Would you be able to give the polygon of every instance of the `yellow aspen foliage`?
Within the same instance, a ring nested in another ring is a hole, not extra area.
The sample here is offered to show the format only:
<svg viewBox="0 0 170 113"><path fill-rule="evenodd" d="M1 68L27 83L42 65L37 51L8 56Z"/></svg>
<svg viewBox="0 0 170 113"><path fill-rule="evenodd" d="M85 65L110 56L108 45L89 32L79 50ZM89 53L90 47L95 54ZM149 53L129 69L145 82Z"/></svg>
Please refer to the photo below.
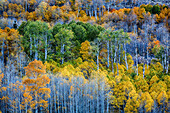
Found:
<svg viewBox="0 0 170 113"><path fill-rule="evenodd" d="M149 88L149 86L144 78L143 80L143 77L139 76L138 76L134 79L137 79L135 81L136 91L142 90L142 92L147 92Z"/></svg>
<svg viewBox="0 0 170 113"><path fill-rule="evenodd" d="M143 77L143 66L139 65L138 70L138 72L139 76Z"/></svg>
<svg viewBox="0 0 170 113"><path fill-rule="evenodd" d="M127 101L125 108L124 107L125 112L129 113L134 112L132 113L137 113L138 111L138 109L140 105L139 100L139 95L135 92L137 91L133 90L129 93L129 99Z"/></svg>
<svg viewBox="0 0 170 113"><path fill-rule="evenodd" d="M47 66L43 65L42 61L39 61L35 60L31 62L30 62L27 67L24 67L24 68L26 72L26 76L31 77L31 76L36 77L36 78L41 76L42 75L46 73L46 67Z"/></svg>
<svg viewBox="0 0 170 113"><path fill-rule="evenodd" d="M149 91L150 93L155 91L157 94L158 94L163 91L167 91L167 86L165 82L164 81L160 81L157 83L152 84L152 85Z"/></svg>
<svg viewBox="0 0 170 113"><path fill-rule="evenodd" d="M126 103L123 103L127 101L127 98L129 94L132 90L135 90L135 88L133 84L129 81L121 81L120 83L116 84L113 90L114 90L114 93L115 97L112 104L115 106L120 108L120 107Z"/></svg>
<svg viewBox="0 0 170 113"><path fill-rule="evenodd" d="M96 63L93 61L87 62L89 61L86 61L84 62L78 66L80 68L81 72L83 72L84 77L85 76L89 76L92 71L95 70L96 70Z"/></svg>
<svg viewBox="0 0 170 113"><path fill-rule="evenodd" d="M169 88L167 92L166 92L168 97L168 101L170 98L170 90Z"/></svg>
<svg viewBox="0 0 170 113"><path fill-rule="evenodd" d="M115 80L109 80L108 83L109 84L112 89L116 84Z"/></svg>
<svg viewBox="0 0 170 113"><path fill-rule="evenodd" d="M170 76L168 75L166 75L166 77L165 75L163 79L166 84L168 89L170 89Z"/></svg>
<svg viewBox="0 0 170 113"><path fill-rule="evenodd" d="M65 68L60 68L59 72L60 72L62 77L68 77L72 75L75 75L75 68L70 64L64 67Z"/></svg>
<svg viewBox="0 0 170 113"><path fill-rule="evenodd" d="M151 79L150 82L150 86L152 86L152 84L156 83L159 79L155 74Z"/></svg>
<svg viewBox="0 0 170 113"><path fill-rule="evenodd" d="M121 80L124 81L130 81L130 79L127 75L123 75Z"/></svg>
<svg viewBox="0 0 170 113"><path fill-rule="evenodd" d="M151 112L154 102L152 98L148 92L145 92L144 94L143 92L139 100L141 106L144 106L146 110L146 112Z"/></svg>
<svg viewBox="0 0 170 113"><path fill-rule="evenodd" d="M49 88L46 88L46 85L49 84L50 81L49 76L48 78L46 74L45 76L46 70L46 66L40 61L35 60L31 62L30 62L26 68L25 66L26 76L23 81L23 83L26 87L26 88L23 95L24 97L25 102L22 103L25 104L29 104L32 109L37 109L37 107L43 105L43 108L46 109L47 105L47 103L45 103L50 96L50 92L51 92ZM43 103L40 102L44 101L43 102ZM43 97L45 98L42 98Z"/></svg>
<svg viewBox="0 0 170 113"><path fill-rule="evenodd" d="M168 97L165 91L161 91L157 98L158 103L161 105L168 102Z"/></svg>
<svg viewBox="0 0 170 113"><path fill-rule="evenodd" d="M92 71L90 77L92 79L99 78L100 81L100 79L108 81L107 74L108 76L108 72L104 70L105 71L103 71L99 69L100 70L95 71L95 70Z"/></svg>
<svg viewBox="0 0 170 113"><path fill-rule="evenodd" d="M28 0L28 2L30 5L34 5L36 2L36 0Z"/></svg>
<svg viewBox="0 0 170 113"><path fill-rule="evenodd" d="M118 83L121 81L122 77L123 76L115 76L115 82Z"/></svg>
<svg viewBox="0 0 170 113"><path fill-rule="evenodd" d="M81 43L80 53L82 56L83 60L88 60L90 57L90 52L89 54L90 50L90 42L86 40L85 42Z"/></svg>
<svg viewBox="0 0 170 113"><path fill-rule="evenodd" d="M132 68L134 64L134 62L131 55L129 53L127 56L127 61L129 68Z"/></svg>
<svg viewBox="0 0 170 113"><path fill-rule="evenodd" d="M154 91L150 93L151 96L153 100L156 100L158 95L159 94Z"/></svg>
<svg viewBox="0 0 170 113"><path fill-rule="evenodd" d="M119 76L120 76L124 75L125 69L126 67L123 65L118 64L118 66ZM116 76L117 74L117 67L115 63L114 67L115 71L114 70Z"/></svg>
<svg viewBox="0 0 170 113"><path fill-rule="evenodd" d="M135 7L134 6L133 11L137 16L138 20L144 19L144 14L145 16L146 12L144 8Z"/></svg>

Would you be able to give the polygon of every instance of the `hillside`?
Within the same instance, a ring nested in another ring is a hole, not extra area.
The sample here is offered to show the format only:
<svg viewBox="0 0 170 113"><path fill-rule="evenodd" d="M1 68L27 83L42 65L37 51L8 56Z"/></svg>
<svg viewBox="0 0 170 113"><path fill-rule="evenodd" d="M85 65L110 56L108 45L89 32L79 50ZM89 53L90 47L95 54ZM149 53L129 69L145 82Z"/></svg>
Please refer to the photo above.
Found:
<svg viewBox="0 0 170 113"><path fill-rule="evenodd" d="M0 113L78 113L170 113L170 69L169 65L170 59L169 45L170 33L170 8L168 0L147 0L143 1L139 0L1 0L0 3Z"/></svg>

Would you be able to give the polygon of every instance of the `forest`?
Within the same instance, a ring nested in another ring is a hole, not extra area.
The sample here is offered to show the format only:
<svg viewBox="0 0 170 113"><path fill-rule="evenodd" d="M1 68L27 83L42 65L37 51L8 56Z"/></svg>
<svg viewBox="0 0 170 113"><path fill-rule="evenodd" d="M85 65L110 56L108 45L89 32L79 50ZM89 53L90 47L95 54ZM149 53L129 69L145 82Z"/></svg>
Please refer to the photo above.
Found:
<svg viewBox="0 0 170 113"><path fill-rule="evenodd" d="M170 5L169 0L0 0L0 113L169 113L170 111L170 54L169 49L170 41Z"/></svg>

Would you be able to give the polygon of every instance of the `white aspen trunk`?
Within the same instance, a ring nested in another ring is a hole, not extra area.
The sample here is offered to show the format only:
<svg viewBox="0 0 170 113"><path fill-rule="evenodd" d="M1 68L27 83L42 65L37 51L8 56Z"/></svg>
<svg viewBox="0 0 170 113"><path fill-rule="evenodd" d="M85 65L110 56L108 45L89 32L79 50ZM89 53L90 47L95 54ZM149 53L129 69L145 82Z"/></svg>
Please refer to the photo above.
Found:
<svg viewBox="0 0 170 113"><path fill-rule="evenodd" d="M91 8L89 11L90 19L92 15L91 12Z"/></svg>
<svg viewBox="0 0 170 113"><path fill-rule="evenodd" d="M58 79L57 90L57 102L58 106L57 110L58 108L58 113L61 111L59 111L60 107L60 83Z"/></svg>
<svg viewBox="0 0 170 113"><path fill-rule="evenodd" d="M107 65L108 69L109 67L110 62L109 64L110 54L109 56L110 50L109 52L110 48L109 45L109 41L107 41Z"/></svg>
<svg viewBox="0 0 170 113"><path fill-rule="evenodd" d="M26 0L25 11L26 13L27 9L27 0Z"/></svg>
<svg viewBox="0 0 170 113"><path fill-rule="evenodd" d="M162 54L162 64L164 70L164 54Z"/></svg>
<svg viewBox="0 0 170 113"><path fill-rule="evenodd" d="M116 61L117 71L117 75L119 75L118 63L118 58Z"/></svg>
<svg viewBox="0 0 170 113"><path fill-rule="evenodd" d="M47 58L47 33L45 36L45 62Z"/></svg>
<svg viewBox="0 0 170 113"><path fill-rule="evenodd" d="M149 55L148 50L148 46L147 49L147 70L148 68L149 63L148 58L148 53Z"/></svg>
<svg viewBox="0 0 170 113"><path fill-rule="evenodd" d="M95 17L97 21L97 9L95 9Z"/></svg>
<svg viewBox="0 0 170 113"><path fill-rule="evenodd" d="M30 44L31 42L30 47L30 57L32 54L32 37L30 35Z"/></svg>
<svg viewBox="0 0 170 113"><path fill-rule="evenodd" d="M145 76L145 59L144 46L144 42L143 44L143 79Z"/></svg>
<svg viewBox="0 0 170 113"><path fill-rule="evenodd" d="M124 39L124 43L125 53L125 58L126 68L128 71L128 66L126 53L126 46L125 41Z"/></svg>
<svg viewBox="0 0 170 113"><path fill-rule="evenodd" d="M72 108L72 112L74 113L75 109L74 108L75 105L74 100L75 102L74 95L75 95L74 92L74 87L73 85L73 89L72 93L73 91L72 96L73 94L72 99L73 97L72 101L73 105ZM74 83L74 82L73 81L73 83Z"/></svg>
<svg viewBox="0 0 170 113"><path fill-rule="evenodd" d="M64 83L63 82L64 86L64 103L65 111L64 109L65 113L67 113L67 109L66 100L66 84Z"/></svg>
<svg viewBox="0 0 170 113"><path fill-rule="evenodd" d="M61 99L62 105L61 109L62 113L64 113L64 93L63 88L64 90L64 84L62 79L62 83L63 87L59 89L61 89Z"/></svg>
<svg viewBox="0 0 170 113"><path fill-rule="evenodd" d="M107 7L108 7L108 14L109 12L109 7L110 9L109 3Z"/></svg>
<svg viewBox="0 0 170 113"><path fill-rule="evenodd" d="M135 48L136 54L136 67L137 65L136 69L137 77L138 75L138 61L137 48L137 43L135 39L135 46L136 50Z"/></svg>
<svg viewBox="0 0 170 113"><path fill-rule="evenodd" d="M92 12L91 13L93 17L93 7L92 9Z"/></svg>
<svg viewBox="0 0 170 113"><path fill-rule="evenodd" d="M109 96L108 98L109 95L107 93L107 109L106 107L107 113L109 113Z"/></svg>
<svg viewBox="0 0 170 113"><path fill-rule="evenodd" d="M78 11L77 16L78 18L80 10L78 6Z"/></svg>
<svg viewBox="0 0 170 113"><path fill-rule="evenodd" d="M96 91L97 95L97 111L95 112L99 113L99 94L98 94L99 92L98 87L98 82L97 84L97 89L96 87L97 93Z"/></svg>
<svg viewBox="0 0 170 113"><path fill-rule="evenodd" d="M119 58L118 57L119 61L119 65L120 63L120 53L121 55L120 50L121 52L120 48L122 48L120 46L122 45L118 44L119 46L119 50L118 54Z"/></svg>
<svg viewBox="0 0 170 113"><path fill-rule="evenodd" d="M52 79L53 89L53 91L54 95L53 93L54 97L54 112L57 112L56 103L56 89L55 85L56 87L55 80L55 78ZM58 87L60 86L58 85L56 86ZM58 92L57 91L57 93L58 93Z"/></svg>
<svg viewBox="0 0 170 113"><path fill-rule="evenodd" d="M19 95L18 100L19 108L18 106L19 110L19 113L21 113L21 101L20 97L21 93L21 90L19 90ZM19 88L18 87L18 89L19 89Z"/></svg>
<svg viewBox="0 0 170 113"><path fill-rule="evenodd" d="M87 11L88 5L86 2L86 15L88 15L88 9Z"/></svg>
<svg viewBox="0 0 170 113"><path fill-rule="evenodd" d="M167 57L166 50L164 50L164 58L165 56L164 61L164 70L166 71L167 62L165 61L167 61Z"/></svg>
<svg viewBox="0 0 170 113"><path fill-rule="evenodd" d="M97 70L99 70L99 54L97 52Z"/></svg>
<svg viewBox="0 0 170 113"><path fill-rule="evenodd" d="M61 49L61 54L64 55L64 48L65 44L62 44ZM64 62L64 57L62 57L61 60L61 64L65 63Z"/></svg>
<svg viewBox="0 0 170 113"><path fill-rule="evenodd" d="M111 51L110 49L111 53L111 59L112 69L113 74L114 73L113 60L113 53L112 44L112 40L110 43Z"/></svg>
<svg viewBox="0 0 170 113"><path fill-rule="evenodd" d="M37 61L37 42L34 36L34 41L35 53L35 58Z"/></svg>
<svg viewBox="0 0 170 113"><path fill-rule="evenodd" d="M169 50L168 52L169 46L168 47L169 41L169 39L167 39L166 52L167 56L166 65L166 74L168 74L169 64ZM167 36L167 38L168 38L168 37Z"/></svg>
<svg viewBox="0 0 170 113"><path fill-rule="evenodd" d="M20 66L19 64L20 68L20 76L22 79L22 71L21 64L22 66L21 57L21 45L20 48L20 55L19 62Z"/></svg>
<svg viewBox="0 0 170 113"><path fill-rule="evenodd" d="M115 47L115 51L114 58L114 64L116 61L117 51L117 47L116 42L117 44L117 38L115 38L115 45L114 43Z"/></svg>
<svg viewBox="0 0 170 113"><path fill-rule="evenodd" d="M101 21L101 11L99 6L99 13L98 11L99 15L99 21Z"/></svg>
<svg viewBox="0 0 170 113"><path fill-rule="evenodd" d="M4 48L5 42L4 44L4 40L3 38L2 51L1 49L2 57L2 69L1 67L2 72L6 71L4 69L5 64L4 66Z"/></svg>
<svg viewBox="0 0 170 113"><path fill-rule="evenodd" d="M25 109L26 113L27 113L27 102L26 105Z"/></svg>
<svg viewBox="0 0 170 113"><path fill-rule="evenodd" d="M148 37L147 39L147 70L148 68L149 63L148 59L149 55L148 48ZM151 39L151 34L150 37Z"/></svg>
<svg viewBox="0 0 170 113"><path fill-rule="evenodd" d="M105 85L104 81L102 81L101 86L101 113L104 113L105 111L105 106L104 99L105 101L104 89Z"/></svg>

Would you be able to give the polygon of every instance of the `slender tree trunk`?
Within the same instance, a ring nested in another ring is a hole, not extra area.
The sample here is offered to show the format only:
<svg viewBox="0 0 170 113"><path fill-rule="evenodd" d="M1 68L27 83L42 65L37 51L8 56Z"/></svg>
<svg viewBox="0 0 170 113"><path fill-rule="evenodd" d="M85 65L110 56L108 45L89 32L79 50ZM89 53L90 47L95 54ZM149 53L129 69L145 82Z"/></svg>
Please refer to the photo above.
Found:
<svg viewBox="0 0 170 113"><path fill-rule="evenodd" d="M4 66L4 45L5 47L4 38L3 40L1 54L2 52L2 68L1 69L4 74L5 69L4 68L5 64Z"/></svg>
<svg viewBox="0 0 170 113"><path fill-rule="evenodd" d="M64 62L64 48L65 44L62 44L61 47L61 54L63 55L61 59L61 64L65 63Z"/></svg>
<svg viewBox="0 0 170 113"><path fill-rule="evenodd" d="M117 44L116 44L117 42L117 38L115 38L115 45L114 43L115 47L115 51L114 58L114 64L116 62L117 52Z"/></svg>
<svg viewBox="0 0 170 113"><path fill-rule="evenodd" d="M135 39L135 46L136 50L135 48L136 56L136 71L138 77L138 60L137 47L137 43Z"/></svg>
<svg viewBox="0 0 170 113"><path fill-rule="evenodd" d="M97 21L97 9L93 9L95 10L95 17Z"/></svg>
<svg viewBox="0 0 170 113"><path fill-rule="evenodd" d="M30 35L30 58L32 55L32 37Z"/></svg>
<svg viewBox="0 0 170 113"><path fill-rule="evenodd" d="M112 41L110 42L111 52L111 59L112 69L113 74L114 73L113 60L113 52L112 45Z"/></svg>
<svg viewBox="0 0 170 113"><path fill-rule="evenodd" d="M97 94L97 111L95 112L99 113L99 92L98 87L98 83L96 84L97 88L96 87L97 93L96 91Z"/></svg>
<svg viewBox="0 0 170 113"><path fill-rule="evenodd" d="M45 36L45 62L47 58L47 33Z"/></svg>
<svg viewBox="0 0 170 113"><path fill-rule="evenodd" d="M109 68L109 64L111 64L109 62L110 56L109 52L110 53L109 41L107 41L107 68Z"/></svg>
<svg viewBox="0 0 170 113"><path fill-rule="evenodd" d="M120 59L121 52L120 48L121 50L121 46L122 45L118 44L119 46L118 57L119 61L118 59L119 64L121 64Z"/></svg>
<svg viewBox="0 0 170 113"><path fill-rule="evenodd" d="M92 17L93 15L93 7L92 9Z"/></svg>
<svg viewBox="0 0 170 113"><path fill-rule="evenodd" d="M54 86L56 86L55 81L55 76L52 80L53 88L54 100L54 112L58 112L57 111L56 105L57 107L56 103L57 102L55 101L59 99L56 99L56 94L57 93L59 92L56 92L56 87ZM57 89L59 86L60 85L57 85ZM59 103L58 102L58 104L59 104Z"/></svg>
<svg viewBox="0 0 170 113"><path fill-rule="evenodd" d="M149 63L148 59L149 55L148 48L148 37L147 39L147 70L148 68ZM151 39L151 34L150 37Z"/></svg>
<svg viewBox="0 0 170 113"><path fill-rule="evenodd" d="M163 71L163 73L165 68L164 61L164 54L162 52L162 61ZM163 52L164 52L164 51L163 50Z"/></svg>
<svg viewBox="0 0 170 113"><path fill-rule="evenodd" d="M144 46L144 42L143 44L143 79L145 76L145 57Z"/></svg>
<svg viewBox="0 0 170 113"><path fill-rule="evenodd" d="M125 53L125 58L126 68L128 71L128 66L126 53L126 46L125 41L124 39L124 43Z"/></svg>
<svg viewBox="0 0 170 113"><path fill-rule="evenodd" d="M168 74L169 64L169 49L168 51L169 47L168 45L169 43L169 39L167 39L166 52L167 56L166 65L166 74Z"/></svg>
<svg viewBox="0 0 170 113"><path fill-rule="evenodd" d="M108 6L108 14L109 12L110 5L108 4L107 8Z"/></svg>
<svg viewBox="0 0 170 113"><path fill-rule="evenodd" d="M38 58L38 56L37 53L38 55L37 50L37 40L36 42L37 38L36 40L34 36L34 41L35 53L35 59L38 60L37 56Z"/></svg>

